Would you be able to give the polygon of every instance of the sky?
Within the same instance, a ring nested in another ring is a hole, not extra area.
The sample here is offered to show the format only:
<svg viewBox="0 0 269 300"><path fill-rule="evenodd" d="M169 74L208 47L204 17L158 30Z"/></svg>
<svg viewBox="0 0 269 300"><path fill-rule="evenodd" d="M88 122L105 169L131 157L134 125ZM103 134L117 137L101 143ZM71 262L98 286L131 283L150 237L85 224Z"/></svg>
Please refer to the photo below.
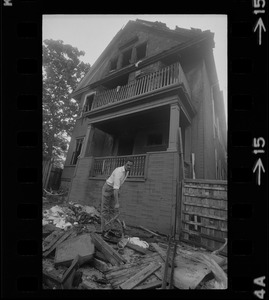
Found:
<svg viewBox="0 0 269 300"><path fill-rule="evenodd" d="M223 92L224 96L226 120L227 118L227 15L185 15L178 14L174 15L170 14L146 15L147 14L117 15L90 15L43 15L43 40L47 39L62 40L65 44L69 44L85 52L85 55L79 59L92 65L96 61L99 56L119 30L126 25L129 20L141 19L154 22L157 21L165 23L171 29L175 29L176 25L182 28L190 29L191 27L203 30L209 30L214 33L215 47L213 50L219 82L220 88Z"/></svg>

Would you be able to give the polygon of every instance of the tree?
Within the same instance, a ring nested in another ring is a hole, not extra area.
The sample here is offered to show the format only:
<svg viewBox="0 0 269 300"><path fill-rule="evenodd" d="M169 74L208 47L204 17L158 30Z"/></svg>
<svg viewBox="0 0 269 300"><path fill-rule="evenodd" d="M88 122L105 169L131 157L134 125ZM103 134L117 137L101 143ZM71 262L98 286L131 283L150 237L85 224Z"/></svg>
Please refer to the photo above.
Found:
<svg viewBox="0 0 269 300"><path fill-rule="evenodd" d="M52 159L55 165L61 165L68 148L68 144L72 130L74 126L76 118L78 114L78 103L70 97L71 92L75 89L78 83L88 71L90 67L90 65L81 61L79 56L84 56L85 52L84 51L80 51L75 47L64 43L60 40L55 41L51 39L43 41L43 128L43 157L46 159Z"/></svg>

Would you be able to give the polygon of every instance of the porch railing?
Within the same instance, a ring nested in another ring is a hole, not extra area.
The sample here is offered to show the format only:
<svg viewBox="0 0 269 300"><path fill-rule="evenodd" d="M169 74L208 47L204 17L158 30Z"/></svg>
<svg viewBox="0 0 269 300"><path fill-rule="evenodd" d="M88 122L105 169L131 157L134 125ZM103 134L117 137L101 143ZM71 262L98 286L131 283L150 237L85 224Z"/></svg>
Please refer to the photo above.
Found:
<svg viewBox="0 0 269 300"><path fill-rule="evenodd" d="M125 163L127 158L132 158L134 161L133 167L131 169L128 177L130 177L143 178L145 174L146 156L146 154L142 154L140 155L116 156L102 157L98 157L94 158L93 168L91 173L90 175L94 177L109 177L113 171L116 167L123 166Z"/></svg>
<svg viewBox="0 0 269 300"><path fill-rule="evenodd" d="M97 92L94 98L92 109L95 109L102 106L114 103L119 101L128 99L137 96L153 92L153 91L160 90L168 86L170 86L183 83L186 90L190 97L190 89L187 80L183 71L179 63L175 63L159 70L155 72L143 76L138 79L131 82L129 84L105 91Z"/></svg>

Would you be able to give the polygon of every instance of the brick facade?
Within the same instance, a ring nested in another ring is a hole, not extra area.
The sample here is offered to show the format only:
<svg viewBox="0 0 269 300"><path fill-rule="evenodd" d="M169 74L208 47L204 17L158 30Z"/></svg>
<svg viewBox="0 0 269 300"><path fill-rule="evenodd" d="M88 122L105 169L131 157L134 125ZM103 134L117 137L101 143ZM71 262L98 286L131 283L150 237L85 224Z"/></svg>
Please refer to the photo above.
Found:
<svg viewBox="0 0 269 300"><path fill-rule="evenodd" d="M157 230L164 233L169 233L174 219L174 211L175 203L177 174L176 169L178 165L178 152L150 152L147 157L148 161L147 176L144 181L136 181L131 179L127 179L120 192L121 218L128 224L137 226L141 225L153 230ZM105 179L89 178L90 168L93 160L92 156L87 158L79 159L77 170L72 182L72 188L70 192L69 201L77 202L86 205L100 207L101 192Z"/></svg>

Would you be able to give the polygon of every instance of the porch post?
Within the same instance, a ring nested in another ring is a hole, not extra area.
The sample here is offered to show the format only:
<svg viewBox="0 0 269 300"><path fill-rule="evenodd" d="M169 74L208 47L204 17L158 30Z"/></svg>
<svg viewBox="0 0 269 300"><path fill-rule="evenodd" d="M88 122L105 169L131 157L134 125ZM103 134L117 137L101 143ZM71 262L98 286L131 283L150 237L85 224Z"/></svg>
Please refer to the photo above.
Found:
<svg viewBox="0 0 269 300"><path fill-rule="evenodd" d="M178 103L174 103L170 105L170 119L169 138L169 145L167 150L172 151L177 151L178 147L178 130L180 118L180 109Z"/></svg>
<svg viewBox="0 0 269 300"><path fill-rule="evenodd" d="M87 128L86 134L85 137L83 141L83 143L80 155L79 154L80 158L81 158L85 157L86 153L86 150L90 139L91 133L94 129L92 125L90 123Z"/></svg>

